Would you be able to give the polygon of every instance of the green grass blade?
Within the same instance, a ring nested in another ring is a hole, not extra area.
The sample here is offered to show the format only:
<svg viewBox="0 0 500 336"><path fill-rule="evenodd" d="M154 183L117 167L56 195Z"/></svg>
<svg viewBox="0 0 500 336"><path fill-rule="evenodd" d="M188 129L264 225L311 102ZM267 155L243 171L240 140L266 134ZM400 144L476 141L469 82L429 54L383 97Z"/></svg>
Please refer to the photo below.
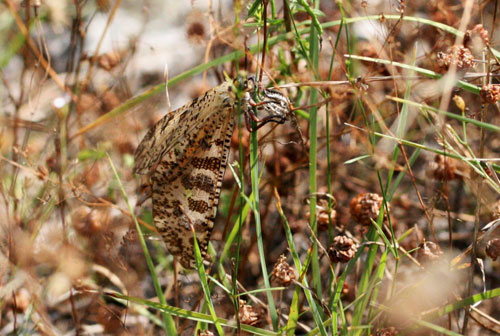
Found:
<svg viewBox="0 0 500 336"><path fill-rule="evenodd" d="M195 256L197 265L197 269L200 279L200 281L205 298L205 303L208 307L212 320L219 335L224 336L225 334L218 320L211 297L211 290L210 290L207 282L207 278L205 270L203 263L203 259L196 236L197 235L192 227L193 240L194 244Z"/></svg>
<svg viewBox="0 0 500 336"><path fill-rule="evenodd" d="M205 314L176 307L147 300L140 298L123 295L119 293L110 292L106 292L105 295L115 298L119 298L128 301L140 304L171 315L203 323L211 324L213 323L212 316ZM278 333L258 328L243 324L241 324L241 330L248 332L252 335L267 336L278 336ZM222 326L236 329L235 325L232 321L218 317L217 322ZM166 335L172 335L171 333Z"/></svg>
<svg viewBox="0 0 500 336"><path fill-rule="evenodd" d="M128 197L122 184L117 171L112 161L111 157L107 154L114 176L117 181L118 185L126 203L129 211L134 221L143 252L145 256L147 265L150 272L152 278L155 291L161 304L166 305L166 300L163 294L151 257L147 248L145 240L140 226L134 213L134 211L129 202ZM165 332L169 335L176 335L177 333L173 319L169 313L163 312L162 315L164 323L164 328Z"/></svg>
<svg viewBox="0 0 500 336"><path fill-rule="evenodd" d="M493 124L482 122L478 120L472 119L453 113L446 111L440 110L436 108L423 104L418 103L407 99L403 99L395 97L387 97L387 98L397 102L399 102L414 106L424 111L431 111L439 115L445 115L450 118L467 123L472 124L476 126L490 131L500 133L500 127Z"/></svg>

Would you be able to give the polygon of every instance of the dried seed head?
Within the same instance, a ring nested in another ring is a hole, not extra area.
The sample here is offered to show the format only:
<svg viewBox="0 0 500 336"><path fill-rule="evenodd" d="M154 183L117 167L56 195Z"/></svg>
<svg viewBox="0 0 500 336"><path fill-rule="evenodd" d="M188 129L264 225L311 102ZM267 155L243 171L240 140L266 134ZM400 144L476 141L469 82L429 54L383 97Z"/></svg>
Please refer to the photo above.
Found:
<svg viewBox="0 0 500 336"><path fill-rule="evenodd" d="M76 231L82 235L86 236L90 236L96 234L100 232L106 227L109 222L109 211L101 209L93 210L85 206L79 206L72 214L72 220L73 226Z"/></svg>
<svg viewBox="0 0 500 336"><path fill-rule="evenodd" d="M49 173L46 167L41 165L37 167L37 176L40 180L44 181L46 180Z"/></svg>
<svg viewBox="0 0 500 336"><path fill-rule="evenodd" d="M322 199L318 201L318 205L319 209L317 216L318 230L323 231L329 230L328 229L331 218L331 220L332 225L334 225L336 217L336 212L337 211L332 208L328 212L329 204L328 206L328 201L324 199Z"/></svg>
<svg viewBox="0 0 500 336"><path fill-rule="evenodd" d="M437 61L439 66L447 70L452 64L456 65L458 70L462 69L466 69L471 67L474 65L473 58L471 51L463 46L454 45L449 48L445 53L440 51L437 55Z"/></svg>
<svg viewBox="0 0 500 336"><path fill-rule="evenodd" d="M489 43L489 35L488 31L484 28L482 24L477 24L471 30L467 30L464 37L464 45L468 47L472 44L475 44L476 40L476 39L480 39L482 43L488 45Z"/></svg>
<svg viewBox="0 0 500 336"><path fill-rule="evenodd" d="M419 245L419 249L417 251L417 260L422 263L432 262L438 259L443 253L438 245L432 242L428 241L424 241Z"/></svg>
<svg viewBox="0 0 500 336"><path fill-rule="evenodd" d="M97 9L102 12L107 12L110 8L110 1L108 0L98 0L96 1Z"/></svg>
<svg viewBox="0 0 500 336"><path fill-rule="evenodd" d="M500 255L500 240L499 238L496 238L489 240L486 246L486 253L494 262Z"/></svg>
<svg viewBox="0 0 500 336"><path fill-rule="evenodd" d="M366 57L375 58L379 58L379 55L373 44L368 41L361 41L357 43L357 47L359 55ZM383 72L385 69L385 65L381 63L372 62L366 61L360 61L366 67L369 72Z"/></svg>
<svg viewBox="0 0 500 336"><path fill-rule="evenodd" d="M336 212L333 208L328 211L328 201L324 199L319 199L317 205L317 218L318 230L323 231L327 231L330 223L330 217L332 225L334 225L336 217ZM310 218L310 211L306 212L306 218L308 222Z"/></svg>
<svg viewBox="0 0 500 336"><path fill-rule="evenodd" d="M121 60L121 56L120 52L114 51L111 52L99 55L98 58L97 63L99 67L103 69L108 71L112 69L117 66L120 62Z"/></svg>
<svg viewBox="0 0 500 336"><path fill-rule="evenodd" d="M499 100L500 100L500 85L496 84L489 84L484 86L483 86L480 91L480 95L482 103L494 104L495 103Z"/></svg>
<svg viewBox="0 0 500 336"><path fill-rule="evenodd" d="M72 220L72 224L75 230L83 234L87 234L87 225L88 227L87 221L91 210L89 207L85 206L80 206L74 210L71 215Z"/></svg>
<svg viewBox="0 0 500 336"><path fill-rule="evenodd" d="M81 94L77 104L76 109L77 113L81 115L82 114L86 113L95 109L100 109L102 105L100 100L95 94L87 92L85 92Z"/></svg>
<svg viewBox="0 0 500 336"><path fill-rule="evenodd" d="M188 38L190 42L197 44L202 43L206 39L207 31L207 27L205 23L205 19L202 13L197 10L193 10L187 18L186 23L186 33Z"/></svg>
<svg viewBox="0 0 500 336"><path fill-rule="evenodd" d="M333 243L328 249L328 254L331 261L335 263L345 263L351 260L354 256L357 251L357 245L352 239L345 236L336 236L333 241Z"/></svg>
<svg viewBox="0 0 500 336"><path fill-rule="evenodd" d="M433 162L430 162L426 171L427 175L441 181L447 181L451 180L455 178L456 165L454 159L441 155L436 155Z"/></svg>
<svg viewBox="0 0 500 336"><path fill-rule="evenodd" d="M212 332L208 330L203 331L199 330L198 331L198 336L214 336L216 335Z"/></svg>
<svg viewBox="0 0 500 336"><path fill-rule="evenodd" d="M190 23L187 29L187 34L189 39L195 42L200 42L204 40L206 31L205 32L205 27L203 23L198 21L193 21L195 22Z"/></svg>
<svg viewBox="0 0 500 336"><path fill-rule="evenodd" d="M242 300L239 300L239 318L241 322L241 323L253 326L257 325L260 321L260 317L258 312L251 306L250 305L246 305L246 301Z"/></svg>
<svg viewBox="0 0 500 336"><path fill-rule="evenodd" d="M362 193L357 196L351 200L350 205L350 212L353 219L358 223L364 226L371 226L371 219L376 221L379 215L379 212L383 202L383 197L375 193Z"/></svg>
<svg viewBox="0 0 500 336"><path fill-rule="evenodd" d="M286 261L285 255L281 255L274 266L272 273L272 281L277 284L283 286L288 287L295 278L295 274L293 269Z"/></svg>
<svg viewBox="0 0 500 336"><path fill-rule="evenodd" d="M102 95L101 100L102 106L101 108L103 113L109 112L110 111L121 104L121 101L117 94L113 91L112 90L108 90Z"/></svg>
<svg viewBox="0 0 500 336"><path fill-rule="evenodd" d="M375 336L396 336L398 332L396 328L392 327L386 327L388 328L384 328L378 329L376 331Z"/></svg>

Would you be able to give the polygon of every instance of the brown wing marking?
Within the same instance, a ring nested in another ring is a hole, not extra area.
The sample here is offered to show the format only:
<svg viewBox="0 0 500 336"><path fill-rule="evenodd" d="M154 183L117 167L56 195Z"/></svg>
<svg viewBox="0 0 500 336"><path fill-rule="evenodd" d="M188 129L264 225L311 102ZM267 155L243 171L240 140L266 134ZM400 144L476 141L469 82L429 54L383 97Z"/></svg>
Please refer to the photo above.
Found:
<svg viewBox="0 0 500 336"><path fill-rule="evenodd" d="M185 146L185 150L179 159L173 151L164 155L152 177L153 187L153 213L155 225L162 236L170 253L174 255L184 268L195 268L195 263L193 238L190 228L190 224L194 227L202 255L206 257L208 244L213 227L223 178L226 167L234 121L231 107L224 107L209 116L200 131L201 136L196 140ZM178 168L183 165L183 169Z"/></svg>

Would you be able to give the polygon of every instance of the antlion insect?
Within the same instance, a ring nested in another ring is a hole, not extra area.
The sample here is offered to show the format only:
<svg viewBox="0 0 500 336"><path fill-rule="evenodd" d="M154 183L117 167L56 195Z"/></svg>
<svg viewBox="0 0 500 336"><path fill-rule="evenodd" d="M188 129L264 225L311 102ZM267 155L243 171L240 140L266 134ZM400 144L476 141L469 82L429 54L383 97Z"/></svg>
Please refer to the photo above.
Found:
<svg viewBox="0 0 500 336"><path fill-rule="evenodd" d="M255 81L251 76L245 82L241 91L244 95L238 100L238 91L232 81L228 81L208 91L202 96L174 111L169 113L152 127L142 140L135 153L134 173L148 175L152 186L152 196L154 224L163 238L170 253L174 255L184 268L195 268L194 244L191 226L193 227L201 250L202 256L206 257L208 243L215 219L223 177L226 167L234 123L234 114L238 109L239 101L249 129L253 132L268 122L284 123L290 111L289 100L277 90L269 89L259 90L258 93L262 100L256 104L249 94L255 86ZM265 113L261 120L252 112L255 107L260 114ZM250 118L258 124L254 130L250 127Z"/></svg>

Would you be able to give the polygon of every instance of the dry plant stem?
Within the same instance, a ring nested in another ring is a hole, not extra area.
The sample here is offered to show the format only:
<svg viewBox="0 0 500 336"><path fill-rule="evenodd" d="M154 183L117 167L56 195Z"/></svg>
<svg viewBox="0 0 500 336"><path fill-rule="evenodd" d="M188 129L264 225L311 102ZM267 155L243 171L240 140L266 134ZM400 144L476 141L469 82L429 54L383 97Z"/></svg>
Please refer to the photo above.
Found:
<svg viewBox="0 0 500 336"><path fill-rule="evenodd" d="M15 307L17 307L16 296L14 291L12 291L12 293L13 305L11 309L12 309L12 313L14 317L13 330L16 335L17 333L17 314L15 310Z"/></svg>
<svg viewBox="0 0 500 336"><path fill-rule="evenodd" d="M87 73L87 75L84 81L83 86L86 87L90 82L91 76L92 78L92 73L93 67L98 58L100 49L102 45L104 38L115 15L117 10L121 3L121 0L115 0L115 2L112 9L111 10L106 23L99 40L93 56L92 57L90 61L89 66Z"/></svg>
<svg viewBox="0 0 500 336"><path fill-rule="evenodd" d="M414 175L405 150L403 145L399 142L398 145L405 161L405 164L408 170L408 173L410 177L416 193L421 207L424 212L425 215L430 227L433 237L433 238L436 243L438 242L434 227L432 218L428 212L428 210L424 203L424 202L420 193L418 189L418 186Z"/></svg>
<svg viewBox="0 0 500 336"><path fill-rule="evenodd" d="M209 27L210 25L209 33L210 37L206 48L205 47L204 64L208 63L209 59L209 57L212 46L213 43L216 38L216 35L214 38L214 31L216 31L216 26L213 13L213 5L212 0L208 0L208 7ZM202 83L203 87L206 85L207 71L206 69L205 71L203 71Z"/></svg>
<svg viewBox="0 0 500 336"><path fill-rule="evenodd" d="M74 19L71 36L70 49L70 61L68 62L67 71L69 73L73 73L73 84L71 87L71 92L78 92L78 99L80 99L81 90L79 90L80 82L78 80L81 68L82 60L81 54L84 46L85 34L83 32L82 21L82 4L80 4L78 0L74 0L74 4L76 13L76 18ZM78 128L82 127L81 116L78 112L76 118L78 124ZM76 104L72 100L69 111L75 112ZM69 122L70 118L66 118L66 129L69 129ZM79 60L75 66L72 65L75 58ZM84 148L84 140L81 138L81 148ZM70 76L66 76L66 85L70 80ZM69 143L69 136L67 133L66 138L66 142ZM79 49L80 52L77 58L76 53Z"/></svg>
<svg viewBox="0 0 500 336"><path fill-rule="evenodd" d="M474 307L471 307L471 310L470 317L484 328L488 329L489 330L498 334L500 334L500 321L497 320L491 316L478 309ZM484 322L489 321L491 325L488 325ZM479 315L481 318L482 316L483 320L478 319ZM475 312L478 316L474 316L476 315L472 313Z"/></svg>
<svg viewBox="0 0 500 336"><path fill-rule="evenodd" d="M77 195L75 190L73 190L73 194L76 199L82 203L90 207L112 207L118 210L123 214L131 218L132 218L132 216L130 212L107 200L103 198L92 195L92 197L94 197L101 203L90 202L86 201L83 199L78 195ZM149 230L155 232L157 232L157 228L144 221L139 218L137 218L138 222Z"/></svg>
<svg viewBox="0 0 500 336"><path fill-rule="evenodd" d="M254 302L263 308L268 309L268 307L265 302L264 302L254 295L250 293L246 295ZM240 281L237 281L237 285L240 292L248 292L249 290L242 285ZM312 329L308 327L308 326L298 321L297 325L304 329L307 333L308 332ZM281 312L280 316L286 320L288 320L289 316ZM230 275L226 275L230 281L232 279ZM277 194L276 188L275 190L275 194Z"/></svg>
<svg viewBox="0 0 500 336"><path fill-rule="evenodd" d="M73 289L71 286L70 291L70 296L69 294L71 309L72 313L73 321L75 325L75 335L79 336L81 333L80 329L81 329L79 321L74 297Z"/></svg>
<svg viewBox="0 0 500 336"><path fill-rule="evenodd" d="M247 265L249 258L249 253L252 249L256 242L257 237L252 235L252 239L248 245L247 248L247 253L244 253L242 259L240 255L240 262L239 266L238 273L239 278L244 279L246 276ZM248 232L250 229L249 230L252 215L249 213L250 214L246 217L244 225L242 229Z"/></svg>
<svg viewBox="0 0 500 336"><path fill-rule="evenodd" d="M172 112L172 108L170 99L169 94L168 80L169 76L168 67L168 63L165 64L164 72L165 90L165 96L168 113Z"/></svg>
<svg viewBox="0 0 500 336"><path fill-rule="evenodd" d="M417 182L407 156L406 151L402 143L398 141L398 146L402 154L411 180L413 185L420 204L423 211L428 222L435 242L438 242L434 227L433 222L432 216L430 215L421 195L418 189ZM394 138L397 138L392 132L385 124L383 120L377 112L377 110L369 100L364 99L365 104L369 107L373 115L377 120L382 128L383 129Z"/></svg>
<svg viewBox="0 0 500 336"><path fill-rule="evenodd" d="M467 296L471 296L473 287L474 271L476 263L477 249L478 234L480 222L480 215L481 203L478 197L477 202L476 217L474 223L474 229L472 245L471 260L470 275L469 280L467 286ZM484 158L484 151L485 133L483 128L481 128L480 133L479 156ZM462 328L462 332L464 335L467 329L469 314L469 307L466 307L465 310L464 320ZM481 121L484 122L485 118L487 104L481 106ZM480 195L483 187L482 182L478 187L478 194ZM466 10L468 6L471 1L471 0L468 0L466 4ZM489 61L488 63L487 73L489 74ZM495 11L497 8L495 5ZM471 13L467 13L468 15Z"/></svg>
<svg viewBox="0 0 500 336"><path fill-rule="evenodd" d="M179 294L178 281L178 277L179 267L177 262L174 257L172 266L173 266L174 287L174 299L176 307L179 307ZM175 318L175 322L178 327L179 325L179 318L177 315Z"/></svg>
<svg viewBox="0 0 500 336"><path fill-rule="evenodd" d="M60 78L40 52L29 34L28 30L22 21L17 13L14 5L11 0L5 0L8 6L11 13L14 18L19 29L24 36L28 45L46 72L63 91L70 95L73 101L78 101L78 98L65 86L64 81Z"/></svg>
<svg viewBox="0 0 500 336"><path fill-rule="evenodd" d="M451 97L451 94L453 87L457 71L457 65L453 62L450 67L444 84L443 91L440 103L439 109L443 111L447 111ZM466 0L459 28L459 32L465 32L471 18L471 13L474 1L472 0ZM459 46L463 44L463 38L464 34L457 34L455 41L455 45Z"/></svg>
<svg viewBox="0 0 500 336"><path fill-rule="evenodd" d="M229 209L227 215L226 222L222 233L222 237L226 238L228 230L231 224L231 216L234 210L237 198L238 198L239 192L239 187L236 185L232 192L230 204ZM222 249L223 247L224 246L219 247Z"/></svg>
<svg viewBox="0 0 500 336"><path fill-rule="evenodd" d="M264 24L263 29L264 41L263 39L262 57L260 71L258 79L259 81L259 85L262 80L263 72L263 70L265 66L265 58L267 46L267 9L269 1L270 0L262 0L263 10L263 18Z"/></svg>
<svg viewBox="0 0 500 336"><path fill-rule="evenodd" d="M446 210L448 223L449 237L449 245L450 251L453 247L453 231L451 211L449 200L448 183L446 179L443 183L443 187L441 191L443 200L445 201L446 205ZM446 166L446 162L445 160L445 164Z"/></svg>
<svg viewBox="0 0 500 336"><path fill-rule="evenodd" d="M74 62L77 49L77 38L79 35L79 31L81 28L81 8L76 0L73 0L73 4L75 7L75 18L73 18L70 38L69 47L69 55L68 59L66 63L66 72L71 73L75 68ZM65 86L68 86L69 81L70 77L69 75L65 77ZM72 78L76 80L76 77Z"/></svg>

